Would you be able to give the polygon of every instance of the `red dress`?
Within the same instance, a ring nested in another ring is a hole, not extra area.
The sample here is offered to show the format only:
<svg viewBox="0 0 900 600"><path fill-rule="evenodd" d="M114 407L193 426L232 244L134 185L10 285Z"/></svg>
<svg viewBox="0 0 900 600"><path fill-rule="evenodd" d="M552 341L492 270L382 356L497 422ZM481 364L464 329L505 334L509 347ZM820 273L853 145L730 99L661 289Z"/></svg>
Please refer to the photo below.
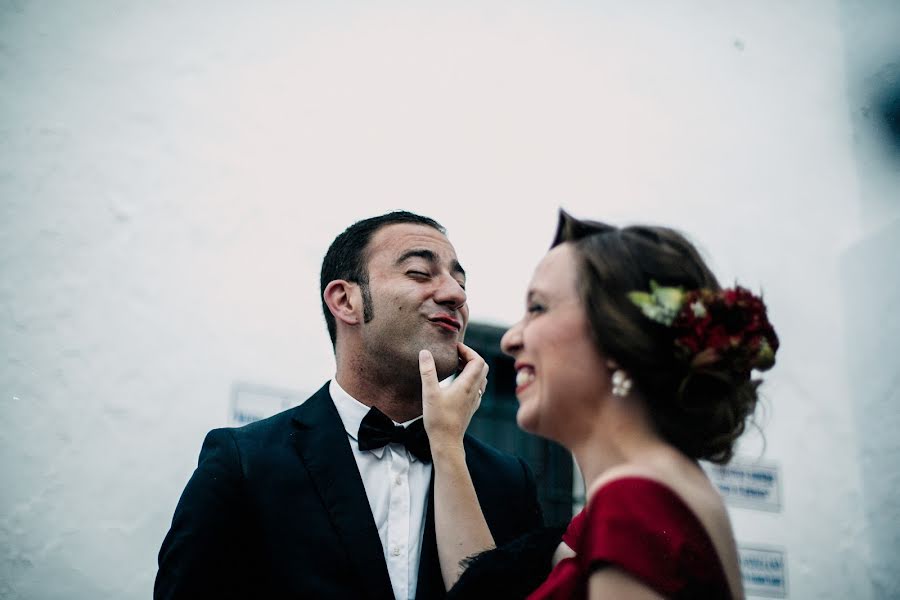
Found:
<svg viewBox="0 0 900 600"><path fill-rule="evenodd" d="M616 566L667 598L690 598L731 599L731 594L723 568L709 536L695 515L671 489L658 482L643 477L628 477L612 481L597 491L586 508L573 519L563 539L577 555L560 561L543 584L529 596L529 600L586 598L591 574L607 565Z"/></svg>

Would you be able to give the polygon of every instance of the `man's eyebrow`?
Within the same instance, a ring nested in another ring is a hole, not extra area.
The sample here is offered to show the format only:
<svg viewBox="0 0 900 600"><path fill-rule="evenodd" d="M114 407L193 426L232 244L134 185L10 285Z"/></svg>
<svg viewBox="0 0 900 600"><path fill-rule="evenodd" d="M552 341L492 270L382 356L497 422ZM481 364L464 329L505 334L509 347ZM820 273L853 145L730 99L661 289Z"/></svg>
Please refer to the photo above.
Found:
<svg viewBox="0 0 900 600"><path fill-rule="evenodd" d="M439 259L436 253L427 249L412 249L405 252L397 259L395 264L399 265L412 258L421 258L431 263L435 264L439 263ZM465 277L466 273L463 267L455 258L450 265L451 272L457 273Z"/></svg>
<svg viewBox="0 0 900 600"><path fill-rule="evenodd" d="M429 262L434 263L438 262L437 256L433 251L425 249L413 249L405 252L397 259L395 264L399 265L412 258L421 258Z"/></svg>

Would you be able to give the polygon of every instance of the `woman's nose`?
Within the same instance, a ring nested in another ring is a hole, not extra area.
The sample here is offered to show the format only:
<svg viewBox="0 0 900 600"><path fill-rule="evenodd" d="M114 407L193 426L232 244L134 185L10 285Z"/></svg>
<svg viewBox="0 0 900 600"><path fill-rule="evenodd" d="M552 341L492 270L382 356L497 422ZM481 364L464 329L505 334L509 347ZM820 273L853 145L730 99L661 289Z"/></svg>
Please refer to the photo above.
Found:
<svg viewBox="0 0 900 600"><path fill-rule="evenodd" d="M501 348L503 352L511 356L514 356L521 349L522 343L521 337L522 321L520 321L514 325L501 337Z"/></svg>

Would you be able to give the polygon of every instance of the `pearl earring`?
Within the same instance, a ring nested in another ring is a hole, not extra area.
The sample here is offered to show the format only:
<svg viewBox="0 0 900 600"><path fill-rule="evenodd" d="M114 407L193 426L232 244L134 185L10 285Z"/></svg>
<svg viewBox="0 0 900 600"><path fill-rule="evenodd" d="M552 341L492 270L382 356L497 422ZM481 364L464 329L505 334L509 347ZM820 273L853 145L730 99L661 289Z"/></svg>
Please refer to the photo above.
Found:
<svg viewBox="0 0 900 600"><path fill-rule="evenodd" d="M618 368L612 375L611 382L612 380L612 394L617 397L622 398L627 396L632 386L632 381L624 370Z"/></svg>

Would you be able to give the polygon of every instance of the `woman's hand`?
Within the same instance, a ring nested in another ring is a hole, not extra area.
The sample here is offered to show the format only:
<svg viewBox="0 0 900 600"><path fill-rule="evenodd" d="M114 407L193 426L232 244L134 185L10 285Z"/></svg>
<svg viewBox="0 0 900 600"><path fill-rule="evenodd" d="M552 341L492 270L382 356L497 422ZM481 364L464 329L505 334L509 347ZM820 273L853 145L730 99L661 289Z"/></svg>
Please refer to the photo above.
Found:
<svg viewBox="0 0 900 600"><path fill-rule="evenodd" d="M489 367L482 357L473 350L461 343L457 343L460 359L465 363L462 371L448 387L441 388L438 381L433 357L428 350L420 351L419 362L422 385L423 418L425 427L433 453L446 448L462 448L464 434L474 413L479 406L486 384L486 380Z"/></svg>

